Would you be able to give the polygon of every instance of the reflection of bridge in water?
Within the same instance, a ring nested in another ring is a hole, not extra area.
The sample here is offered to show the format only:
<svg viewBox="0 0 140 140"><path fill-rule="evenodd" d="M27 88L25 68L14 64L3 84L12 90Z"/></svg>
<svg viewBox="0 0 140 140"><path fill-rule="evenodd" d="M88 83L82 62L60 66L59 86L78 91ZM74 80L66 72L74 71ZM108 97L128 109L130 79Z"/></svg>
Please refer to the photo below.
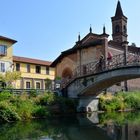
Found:
<svg viewBox="0 0 140 140"><path fill-rule="evenodd" d="M116 116L118 115L122 115L125 119L123 120L122 118L121 122L116 122L121 120L117 119L119 120L115 120L111 118L108 119L110 120L106 120L107 118L105 117L104 119L100 120L102 118L98 117L101 115L96 112L95 112L91 114L88 114L84 117L78 117L79 123L82 126L90 125L94 125L98 128L95 129L98 129L107 135L112 140L140 140L140 125L139 121L137 122L139 119L140 114L138 113L133 113L136 115L133 115L129 113L129 119L127 119L126 120L125 115L128 116L124 113L125 114L116 114ZM136 122L131 121L134 119ZM134 118L131 118L132 117Z"/></svg>
<svg viewBox="0 0 140 140"><path fill-rule="evenodd" d="M140 77L140 55L134 54L129 53L129 54L124 53L124 54L117 55L112 57L112 59L108 60L104 60L97 62L98 61L95 62L80 66L75 69L73 77L70 79L66 79L63 81L62 88L63 93L67 94L68 97L73 98L80 98L80 106L78 107L86 107L87 112L89 107L91 111L93 111L97 110L97 101L95 102L91 102L97 97L100 92L113 85L119 82Z"/></svg>

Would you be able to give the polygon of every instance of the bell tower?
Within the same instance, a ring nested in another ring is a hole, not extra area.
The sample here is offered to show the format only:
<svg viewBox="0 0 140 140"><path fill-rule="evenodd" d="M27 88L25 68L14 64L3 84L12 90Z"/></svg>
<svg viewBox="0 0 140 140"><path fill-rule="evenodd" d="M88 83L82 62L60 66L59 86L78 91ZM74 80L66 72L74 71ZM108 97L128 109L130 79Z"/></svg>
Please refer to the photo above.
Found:
<svg viewBox="0 0 140 140"><path fill-rule="evenodd" d="M111 17L112 23L112 35L113 41L117 42L121 42L119 43L126 41L127 41L127 35L128 37L127 32L127 18L128 17L124 16L121 6L120 1L118 0L117 6L116 10L115 15L114 17Z"/></svg>

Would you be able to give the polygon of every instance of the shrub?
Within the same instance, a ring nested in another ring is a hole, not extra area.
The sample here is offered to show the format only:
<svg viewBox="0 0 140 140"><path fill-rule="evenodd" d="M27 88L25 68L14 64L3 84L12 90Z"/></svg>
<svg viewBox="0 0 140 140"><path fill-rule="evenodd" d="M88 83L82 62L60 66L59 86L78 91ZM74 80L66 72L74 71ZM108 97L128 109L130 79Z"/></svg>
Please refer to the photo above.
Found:
<svg viewBox="0 0 140 140"><path fill-rule="evenodd" d="M34 117L40 117L38 118L42 117L41 118L49 116L50 114L49 109L48 111L47 107L41 106L35 106L32 114Z"/></svg>
<svg viewBox="0 0 140 140"><path fill-rule="evenodd" d="M15 110L15 109L10 103L8 104L9 103L5 101L1 101L0 104L0 120L3 121L9 122L12 121L20 120L21 119Z"/></svg>
<svg viewBox="0 0 140 140"><path fill-rule="evenodd" d="M7 100L11 98L12 94L8 93L10 92L4 91L0 93L0 101Z"/></svg>
<svg viewBox="0 0 140 140"><path fill-rule="evenodd" d="M139 94L135 93L128 93L125 98L124 100L128 108L132 108L135 109L140 108L140 94L139 96L140 92Z"/></svg>
<svg viewBox="0 0 140 140"><path fill-rule="evenodd" d="M56 98L55 99L55 95L52 93L46 93L43 95L39 96L39 101L38 99L37 104L43 105L47 106L45 105L50 105L54 103Z"/></svg>

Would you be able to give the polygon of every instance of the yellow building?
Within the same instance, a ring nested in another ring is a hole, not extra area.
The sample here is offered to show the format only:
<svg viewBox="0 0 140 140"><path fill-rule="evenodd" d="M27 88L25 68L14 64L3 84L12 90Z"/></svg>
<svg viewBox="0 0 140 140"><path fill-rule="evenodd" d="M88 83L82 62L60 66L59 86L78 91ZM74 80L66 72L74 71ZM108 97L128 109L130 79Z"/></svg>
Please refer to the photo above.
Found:
<svg viewBox="0 0 140 140"><path fill-rule="evenodd" d="M35 59L23 57L17 56L13 56L13 47L12 45L18 41L12 39L1 36L0 37L0 73L4 73L3 74L7 71L20 71L21 73L21 79L16 81L13 86L17 89L47 89L48 87L48 80L45 79L55 80L54 79L54 69L50 67L51 63L52 62L41 60Z"/></svg>
<svg viewBox="0 0 140 140"><path fill-rule="evenodd" d="M1 36L0 37L0 73L5 73L7 71L12 71L13 57L13 50L12 45L18 41L12 39Z"/></svg>
<svg viewBox="0 0 140 140"><path fill-rule="evenodd" d="M51 62L46 61L42 60L35 59L22 57L17 56L13 56L14 67L14 71L20 71L21 73L21 79L17 81L15 87L18 89L47 89L47 83L46 79L54 80L54 69L50 67Z"/></svg>

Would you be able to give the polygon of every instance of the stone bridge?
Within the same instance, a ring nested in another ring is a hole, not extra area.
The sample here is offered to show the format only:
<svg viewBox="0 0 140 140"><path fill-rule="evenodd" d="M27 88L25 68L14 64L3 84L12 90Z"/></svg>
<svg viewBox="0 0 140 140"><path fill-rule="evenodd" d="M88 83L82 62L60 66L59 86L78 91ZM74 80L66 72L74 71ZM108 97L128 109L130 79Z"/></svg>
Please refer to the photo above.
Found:
<svg viewBox="0 0 140 140"><path fill-rule="evenodd" d="M68 79L64 81L62 87L64 92L65 91L66 92L68 97L73 98L79 98L80 102L79 107L83 107L86 106L86 111L90 110L95 111L93 110L97 110L97 105L94 104L98 104L98 96L100 92L109 87L119 82L140 77L140 56L138 55L130 53L126 55L122 54L114 56L113 56L111 60L104 60L101 62L95 62L84 65L75 69L73 78L72 79ZM95 106L93 107L90 106Z"/></svg>

